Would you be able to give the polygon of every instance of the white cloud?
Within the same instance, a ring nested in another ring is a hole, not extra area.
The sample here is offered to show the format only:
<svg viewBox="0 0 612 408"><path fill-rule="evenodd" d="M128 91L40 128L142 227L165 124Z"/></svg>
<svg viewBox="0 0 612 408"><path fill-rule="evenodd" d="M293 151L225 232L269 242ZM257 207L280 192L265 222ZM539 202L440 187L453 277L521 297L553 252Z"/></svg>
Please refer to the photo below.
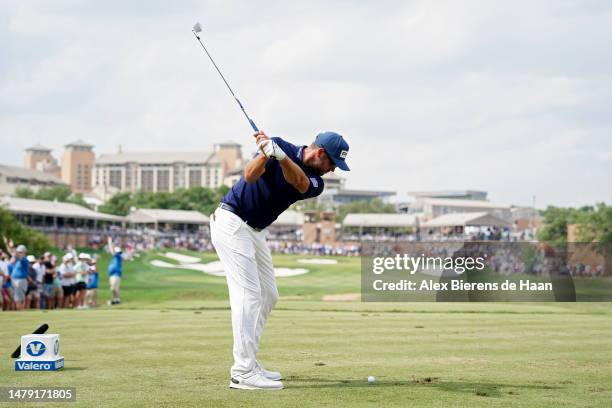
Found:
<svg viewBox="0 0 612 408"><path fill-rule="evenodd" d="M307 144L321 130L334 129L345 135L351 144L349 186L355 188L383 188L403 192L416 189L473 188L489 189L492 200L527 204L536 193L540 204L578 205L612 198L609 186L612 170L609 108L612 97L611 6L597 2L541 2L439 1L271 3L181 2L179 6L166 2L124 3L39 2L23 1L1 4L0 15L8 24L0 30L4 43L0 51L0 162L19 164L24 147L40 141L60 151L62 145L79 137L95 144L97 153L114 151L119 143L127 150L208 150L214 142L230 138L243 142L247 151L252 151L250 129L189 30L195 21L202 18L204 41L255 121L269 133Z"/></svg>

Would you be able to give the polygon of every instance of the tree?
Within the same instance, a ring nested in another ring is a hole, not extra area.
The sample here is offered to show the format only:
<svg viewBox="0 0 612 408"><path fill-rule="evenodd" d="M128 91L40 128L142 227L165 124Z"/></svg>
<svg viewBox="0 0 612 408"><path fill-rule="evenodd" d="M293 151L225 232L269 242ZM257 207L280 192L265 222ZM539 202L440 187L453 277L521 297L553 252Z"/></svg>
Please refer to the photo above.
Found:
<svg viewBox="0 0 612 408"><path fill-rule="evenodd" d="M579 208L562 208L550 206L544 211L544 225L538 235L539 240L544 241L548 241L555 244L563 244L567 242L567 226L573 224L577 224L576 235L579 241L586 242L592 242L596 241L605 245L612 243L612 206L609 206L604 203L598 203L595 207L591 206L587 206Z"/></svg>
<svg viewBox="0 0 612 408"><path fill-rule="evenodd" d="M82 194L78 193L73 193L68 185L57 185L57 186L42 188L37 191L33 191L30 187L20 187L15 190L13 196L20 198L25 198L43 200L65 202L73 203L84 207L91 208L84 200Z"/></svg>
<svg viewBox="0 0 612 408"><path fill-rule="evenodd" d="M199 211L207 215L212 213L229 189L225 185L213 190L213 189L202 187L198 187L186 189L179 189L174 192L144 192L140 191L135 193L125 192L119 193L115 195L103 205L99 207L99 211L111 214L124 216L127 215L132 207L140 208L191 210Z"/></svg>
<svg viewBox="0 0 612 408"><path fill-rule="evenodd" d="M338 222L342 222L347 214L352 213L395 213L396 209L394 205L385 203L381 200L377 198L370 201L357 201L341 205L338 210Z"/></svg>
<svg viewBox="0 0 612 408"><path fill-rule="evenodd" d="M0 236L3 236L13 240L16 245L23 244L27 247L30 254L41 254L50 249L50 244L44 235L26 227L15 218L13 214L3 207L0 207ZM8 250L4 246L4 242L0 238L0 245L4 251Z"/></svg>
<svg viewBox="0 0 612 408"><path fill-rule="evenodd" d="M595 208L591 208L591 210L583 213L578 219L577 234L579 240L585 242L591 242L596 241L605 245L612 244L612 206L608 206L604 203L598 203Z"/></svg>

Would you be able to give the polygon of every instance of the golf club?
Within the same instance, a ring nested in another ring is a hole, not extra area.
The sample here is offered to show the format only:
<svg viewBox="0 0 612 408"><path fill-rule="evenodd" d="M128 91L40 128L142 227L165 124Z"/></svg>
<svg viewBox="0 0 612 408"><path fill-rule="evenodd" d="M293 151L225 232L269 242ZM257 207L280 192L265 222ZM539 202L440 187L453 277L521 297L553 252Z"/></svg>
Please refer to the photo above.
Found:
<svg viewBox="0 0 612 408"><path fill-rule="evenodd" d="M255 132L259 132L259 130L252 119L249 117L245 109L240 101L237 97L222 73L205 46L198 34L202 31L202 25L198 22L193 26L192 31L194 35L202 47L205 52L224 82L231 94L234 98L247 119L252 128Z"/></svg>

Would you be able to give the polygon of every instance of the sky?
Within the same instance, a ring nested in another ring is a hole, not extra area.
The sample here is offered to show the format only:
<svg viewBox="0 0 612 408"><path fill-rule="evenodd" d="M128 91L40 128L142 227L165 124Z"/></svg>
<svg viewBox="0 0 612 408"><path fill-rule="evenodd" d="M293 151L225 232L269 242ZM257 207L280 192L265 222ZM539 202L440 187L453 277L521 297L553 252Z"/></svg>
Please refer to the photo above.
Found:
<svg viewBox="0 0 612 408"><path fill-rule="evenodd" d="M491 202L530 206L535 195L536 206L576 206L612 201L612 1L488 1L250 1L34 1L24 0L0 2L0 164L22 165L24 149L39 142L52 149L58 158L65 144L80 139L95 145L96 155L116 152L121 144L123 151L209 151L216 142L232 140L242 143L245 153L254 151L252 131L190 31L197 20L204 26L203 40L251 116L269 136L278 136L297 144L309 144L320 131L335 130L350 142L346 188L396 191L403 201L408 191L452 189L488 190Z"/></svg>

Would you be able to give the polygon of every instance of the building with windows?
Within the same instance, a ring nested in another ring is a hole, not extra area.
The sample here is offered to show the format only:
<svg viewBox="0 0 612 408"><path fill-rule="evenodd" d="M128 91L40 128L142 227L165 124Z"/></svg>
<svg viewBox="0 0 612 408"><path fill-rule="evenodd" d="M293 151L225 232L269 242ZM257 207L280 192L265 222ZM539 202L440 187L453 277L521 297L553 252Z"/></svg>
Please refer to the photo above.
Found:
<svg viewBox="0 0 612 408"><path fill-rule="evenodd" d="M93 150L94 146L80 140L65 145L65 149L61 157L61 166L52 154L52 149L46 147L39 144L30 147L25 150L24 163L24 169L35 170L41 172L46 173L62 180L64 184L69 185L72 191L76 193L88 193L91 189L91 174L95 160L95 156Z"/></svg>
<svg viewBox="0 0 612 408"><path fill-rule="evenodd" d="M493 203L487 200L487 192L474 190L441 190L443 191L413 192L407 193L415 198L413 202L398 204L398 212L418 215L421 220L427 221L445 214L484 212L488 213L507 221L512 221L511 212L512 206Z"/></svg>
<svg viewBox="0 0 612 408"><path fill-rule="evenodd" d="M117 192L127 191L172 192L179 188L202 187L215 188L227 183L226 176L233 173L242 174L238 171L244 165L242 155L241 144L230 141L215 144L212 151L204 152L124 152L120 150L114 154L103 154L96 159L93 149L94 145L78 140L66 145L61 158L61 167L53 156L51 149L37 144L26 149L24 160L25 168L57 176L75 192L94 196L100 200L105 201ZM38 185L34 182L25 184Z"/></svg>
<svg viewBox="0 0 612 408"><path fill-rule="evenodd" d="M46 147L39 144L36 145L28 148L27 147L24 159L24 167L28 169L36 170L51 174L58 178L61 178L61 169L57 161L51 153L52 149Z"/></svg>
<svg viewBox="0 0 612 408"><path fill-rule="evenodd" d="M407 209L410 214L419 214L423 220L429 220L446 214L478 212L486 212L507 221L511 219L511 205L496 204L485 200L455 199L429 198L423 197L415 200Z"/></svg>
<svg viewBox="0 0 612 408"><path fill-rule="evenodd" d="M67 144L61 158L61 177L63 181L71 187L72 192L77 193L85 193L91 191L92 185L91 180L92 170L96 159L93 150L94 146L78 139L77 141Z"/></svg>
<svg viewBox="0 0 612 408"><path fill-rule="evenodd" d="M103 154L97 160L93 169L93 176L92 183L94 191L108 190L121 192L125 191L134 192L138 191L155 192L172 192L182 188L204 187L215 188L222 186L226 176L242 165L241 144L228 141L214 145L214 150L207 152L126 152L120 151L114 154Z"/></svg>
<svg viewBox="0 0 612 408"><path fill-rule="evenodd" d="M168 152L138 153L120 152L115 154L104 154L99 157L94 167L93 176L93 187L106 186L122 191L171 192L181 188L204 187L216 188L223 184L224 173L223 162L217 158L214 152Z"/></svg>

